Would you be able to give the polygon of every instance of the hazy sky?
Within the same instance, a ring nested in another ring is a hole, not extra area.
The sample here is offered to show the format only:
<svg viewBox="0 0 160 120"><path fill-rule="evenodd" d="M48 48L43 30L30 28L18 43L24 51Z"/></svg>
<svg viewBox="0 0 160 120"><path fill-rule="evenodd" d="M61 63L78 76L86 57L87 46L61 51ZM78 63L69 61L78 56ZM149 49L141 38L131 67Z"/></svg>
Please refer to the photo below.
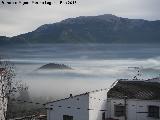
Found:
<svg viewBox="0 0 160 120"><path fill-rule="evenodd" d="M23 33L35 30L35 29L41 25L60 21L66 18L81 16L101 15L102 14L113 14L121 17L134 18L140 18L150 20L160 20L160 12L159 14L160 8L160 0L77 0L77 4L75 5L59 5L59 0L45 0L55 2L55 4L50 6L46 5L35 5L31 4L22 6L21 4L17 5L5 5L1 4L2 0L0 0L0 36L4 35L9 36L14 36ZM14 1L20 1L18 0L11 0ZM9 0L3 0L6 1L11 1ZM26 0L24 1L28 1L30 0Z"/></svg>

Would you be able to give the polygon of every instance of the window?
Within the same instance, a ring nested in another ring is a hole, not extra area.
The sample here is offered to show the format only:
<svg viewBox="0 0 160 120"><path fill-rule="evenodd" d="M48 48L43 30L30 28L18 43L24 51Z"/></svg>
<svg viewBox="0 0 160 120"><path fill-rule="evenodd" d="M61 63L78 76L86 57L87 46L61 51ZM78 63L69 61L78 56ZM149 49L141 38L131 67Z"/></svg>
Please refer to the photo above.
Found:
<svg viewBox="0 0 160 120"><path fill-rule="evenodd" d="M103 112L102 115L102 120L105 120L105 112Z"/></svg>
<svg viewBox="0 0 160 120"><path fill-rule="evenodd" d="M115 117L118 117L125 116L125 106L119 105L115 105L114 107L114 111Z"/></svg>
<svg viewBox="0 0 160 120"><path fill-rule="evenodd" d="M157 106L148 106L148 117L159 118L159 107Z"/></svg>
<svg viewBox="0 0 160 120"><path fill-rule="evenodd" d="M73 116L65 115L63 115L63 120L73 120Z"/></svg>

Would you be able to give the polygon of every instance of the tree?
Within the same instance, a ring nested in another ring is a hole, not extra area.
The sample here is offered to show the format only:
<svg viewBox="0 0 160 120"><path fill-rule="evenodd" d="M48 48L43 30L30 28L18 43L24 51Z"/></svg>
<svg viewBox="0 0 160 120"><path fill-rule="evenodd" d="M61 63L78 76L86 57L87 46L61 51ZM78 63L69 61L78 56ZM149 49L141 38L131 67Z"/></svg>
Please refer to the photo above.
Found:
<svg viewBox="0 0 160 120"><path fill-rule="evenodd" d="M15 94L16 90L16 88L17 82L15 82L15 78L14 80L16 74L15 73L14 65L8 61L1 58L0 59L0 120L5 120L7 119L6 115L7 117L7 112L8 102L10 98L11 95Z"/></svg>

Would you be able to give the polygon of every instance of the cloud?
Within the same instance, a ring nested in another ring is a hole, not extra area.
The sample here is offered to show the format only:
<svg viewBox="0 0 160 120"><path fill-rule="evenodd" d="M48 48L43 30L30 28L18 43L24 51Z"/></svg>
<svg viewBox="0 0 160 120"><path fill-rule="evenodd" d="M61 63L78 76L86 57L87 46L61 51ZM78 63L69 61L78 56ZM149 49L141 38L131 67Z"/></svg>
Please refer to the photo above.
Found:
<svg viewBox="0 0 160 120"><path fill-rule="evenodd" d="M18 34L27 32L35 30L38 26L45 24L57 22L67 18L81 16L97 15L104 14L114 14L118 16L130 18L140 18L150 20L155 20L160 19L160 13L159 15L160 7L159 9L160 1L158 0L106 0L77 0L77 4L75 5L59 5L59 0L54 0L55 2L56 3L51 6L45 5L35 5L31 4L22 6L22 5L5 5L0 4L0 17L1 15L0 24L1 28L0 31L0 35L13 36Z"/></svg>

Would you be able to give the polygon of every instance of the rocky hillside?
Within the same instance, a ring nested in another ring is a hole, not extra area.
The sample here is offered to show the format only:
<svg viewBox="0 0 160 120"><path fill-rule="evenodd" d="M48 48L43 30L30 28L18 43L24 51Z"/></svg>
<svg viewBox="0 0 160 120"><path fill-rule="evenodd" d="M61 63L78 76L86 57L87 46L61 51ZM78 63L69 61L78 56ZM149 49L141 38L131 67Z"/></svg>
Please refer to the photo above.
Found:
<svg viewBox="0 0 160 120"><path fill-rule="evenodd" d="M104 14L106 15L94 16L85 16L74 18L70 18L57 23L43 25L38 28L34 31L24 34L19 35L11 38L8 38L10 43L160 43L160 21L148 21L140 19L131 19L118 17L110 14ZM0 36L0 43L4 41Z"/></svg>

